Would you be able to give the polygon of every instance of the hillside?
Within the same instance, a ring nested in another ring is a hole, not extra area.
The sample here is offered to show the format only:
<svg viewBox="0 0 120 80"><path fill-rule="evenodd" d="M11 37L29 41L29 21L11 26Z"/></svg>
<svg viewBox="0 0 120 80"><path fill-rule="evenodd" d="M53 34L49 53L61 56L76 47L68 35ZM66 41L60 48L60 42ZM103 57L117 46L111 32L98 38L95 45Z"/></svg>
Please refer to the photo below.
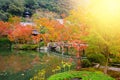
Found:
<svg viewBox="0 0 120 80"><path fill-rule="evenodd" d="M54 15L50 17L60 17L61 14L65 14L68 15L69 10L72 9L71 1L69 0L0 0L0 20L2 20L7 21L9 17L14 16L20 16L24 17L26 16L26 12L29 12L29 16L31 16L37 12L38 17L39 15L43 17L45 16L46 18L46 15Z"/></svg>

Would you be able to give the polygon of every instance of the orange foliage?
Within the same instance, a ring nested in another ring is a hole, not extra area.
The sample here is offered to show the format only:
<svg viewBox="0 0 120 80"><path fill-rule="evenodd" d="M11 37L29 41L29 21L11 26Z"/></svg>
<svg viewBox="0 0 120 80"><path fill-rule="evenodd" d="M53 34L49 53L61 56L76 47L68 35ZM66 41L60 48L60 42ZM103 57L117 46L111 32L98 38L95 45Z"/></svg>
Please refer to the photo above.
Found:
<svg viewBox="0 0 120 80"><path fill-rule="evenodd" d="M45 40L43 41L49 42L50 40L55 41L68 41L70 38L69 31L69 27L67 27L63 24L60 23L56 20L52 20L45 18L40 18L40 19L35 21L35 22L37 25L37 26L46 28L48 30L43 34L41 34L43 39ZM40 27L40 32L42 30Z"/></svg>
<svg viewBox="0 0 120 80"><path fill-rule="evenodd" d="M79 51L87 48L87 44L80 40L73 40L72 42L71 40L72 46L72 47L76 48L77 51Z"/></svg>
<svg viewBox="0 0 120 80"><path fill-rule="evenodd" d="M0 21L0 36L7 36L10 31L10 24L6 22Z"/></svg>
<svg viewBox="0 0 120 80"><path fill-rule="evenodd" d="M39 29L40 31L39 31L41 34L41 36L46 43L48 43L50 40L59 42L60 41L68 41L77 40L81 40L82 35L83 36L86 36L88 34L87 29L88 28L84 25L76 24L78 25L69 23L68 22L63 20L64 22L62 25L59 21L45 18L41 18L37 20L35 20L35 22L37 25L37 27L41 27ZM43 32L43 27L44 29L44 33L41 33L42 30Z"/></svg>
<svg viewBox="0 0 120 80"><path fill-rule="evenodd" d="M76 24L78 25L69 22L69 24L67 21L62 24L59 21L51 19L43 18L38 19L34 21L35 23L34 29L31 25L25 25L27 26L20 25L20 18L18 17L14 17L9 19L11 23L10 25L10 23L6 23L1 21L0 24L0 36L4 35L8 35L9 40L12 41L20 43L25 43L29 42L34 41L34 43L38 43L40 40L40 38L42 38L46 44L50 41L50 40L59 42L60 41L64 41L66 42L76 40L81 40L82 35L83 36L86 36L88 34L87 31L87 27L84 25ZM40 34L36 36L32 36L32 31L33 29L38 30L38 31Z"/></svg>
<svg viewBox="0 0 120 80"><path fill-rule="evenodd" d="M39 35L35 35L37 36L32 36L32 41L33 39L34 43L38 43L40 41L40 37L42 36Z"/></svg>
<svg viewBox="0 0 120 80"><path fill-rule="evenodd" d="M13 30L8 36L8 37L10 41L14 41L20 43L25 43L31 40L31 37L33 28L29 25L24 26L19 24L15 26Z"/></svg>

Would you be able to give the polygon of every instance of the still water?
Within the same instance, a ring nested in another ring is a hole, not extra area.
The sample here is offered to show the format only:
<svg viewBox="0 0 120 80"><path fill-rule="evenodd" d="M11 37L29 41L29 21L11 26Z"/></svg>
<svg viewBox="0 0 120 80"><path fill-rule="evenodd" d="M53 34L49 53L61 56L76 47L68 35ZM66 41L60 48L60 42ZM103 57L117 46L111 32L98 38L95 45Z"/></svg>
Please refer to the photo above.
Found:
<svg viewBox="0 0 120 80"><path fill-rule="evenodd" d="M12 51L8 50L0 49L0 80L30 80L30 78L32 78L38 71L39 70L45 69L47 73L45 74L46 78L47 78L54 73L51 71L53 70L57 67L55 66L59 66L63 65L61 63L62 61L67 62L69 62L69 57L65 57L65 56L63 57L60 53L59 55L55 53L51 52L42 52L34 51L26 50L28 51L18 50L14 50Z"/></svg>

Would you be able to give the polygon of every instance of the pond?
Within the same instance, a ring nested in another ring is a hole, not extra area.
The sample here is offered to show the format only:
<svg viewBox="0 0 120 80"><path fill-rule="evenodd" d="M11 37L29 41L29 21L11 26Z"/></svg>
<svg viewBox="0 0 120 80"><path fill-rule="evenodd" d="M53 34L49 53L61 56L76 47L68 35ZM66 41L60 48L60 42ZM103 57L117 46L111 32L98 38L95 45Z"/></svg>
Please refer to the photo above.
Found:
<svg viewBox="0 0 120 80"><path fill-rule="evenodd" d="M68 65L64 65L70 63L69 57L65 57L64 55L64 58L61 54L59 55L55 53L51 52L42 52L34 51L26 50L28 51L18 50L12 50L14 51L6 50L2 49L2 51L0 48L0 80L30 80L34 75L38 73L39 70L43 70L44 69L46 73L45 75L45 79L49 77L51 75L57 73L66 71L74 68L74 65L66 67ZM60 66L60 69L58 70L55 68L59 68ZM73 62L72 62L73 64L75 63Z"/></svg>

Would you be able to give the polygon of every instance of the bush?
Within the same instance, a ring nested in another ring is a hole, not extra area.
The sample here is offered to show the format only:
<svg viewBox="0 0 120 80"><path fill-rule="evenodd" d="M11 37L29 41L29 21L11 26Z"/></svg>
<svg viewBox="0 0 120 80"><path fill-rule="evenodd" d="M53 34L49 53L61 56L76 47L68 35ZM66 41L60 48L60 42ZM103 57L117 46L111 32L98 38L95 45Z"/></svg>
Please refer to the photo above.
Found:
<svg viewBox="0 0 120 80"><path fill-rule="evenodd" d="M91 66L91 62L87 59L83 59L85 60L82 60L82 66L83 68L90 67Z"/></svg>
<svg viewBox="0 0 120 80"><path fill-rule="evenodd" d="M41 47L45 45L45 43L43 41L39 43L39 47Z"/></svg>
<svg viewBox="0 0 120 80"><path fill-rule="evenodd" d="M77 77L78 78L82 78L82 80L116 80L108 76L103 74L104 73L99 72L95 72L83 71L69 71L67 72L59 73L51 76L51 77L48 78L48 80L69 80L73 79Z"/></svg>
<svg viewBox="0 0 120 80"><path fill-rule="evenodd" d="M118 57L114 58L111 58L111 63L110 61L109 65L112 66L120 67L120 58Z"/></svg>
<svg viewBox="0 0 120 80"><path fill-rule="evenodd" d="M0 44L4 44L3 45L6 43L10 43L11 42L7 39L9 38L4 37L6 38L0 38Z"/></svg>
<svg viewBox="0 0 120 80"><path fill-rule="evenodd" d="M30 80L45 80L45 70L43 69L41 70L39 70L37 74L33 76Z"/></svg>
<svg viewBox="0 0 120 80"><path fill-rule="evenodd" d="M102 54L90 54L87 56L89 61L92 62L97 63L104 64L104 63L106 59L104 55Z"/></svg>
<svg viewBox="0 0 120 80"><path fill-rule="evenodd" d="M0 38L0 48L10 48L11 46L11 42L7 39L9 38L4 37L6 38Z"/></svg>
<svg viewBox="0 0 120 80"><path fill-rule="evenodd" d="M114 58L112 60L113 65L114 64L120 64L120 58L118 57Z"/></svg>
<svg viewBox="0 0 120 80"><path fill-rule="evenodd" d="M35 44L17 44L13 46L15 47L14 48L22 50L33 50L37 48L39 46Z"/></svg>

